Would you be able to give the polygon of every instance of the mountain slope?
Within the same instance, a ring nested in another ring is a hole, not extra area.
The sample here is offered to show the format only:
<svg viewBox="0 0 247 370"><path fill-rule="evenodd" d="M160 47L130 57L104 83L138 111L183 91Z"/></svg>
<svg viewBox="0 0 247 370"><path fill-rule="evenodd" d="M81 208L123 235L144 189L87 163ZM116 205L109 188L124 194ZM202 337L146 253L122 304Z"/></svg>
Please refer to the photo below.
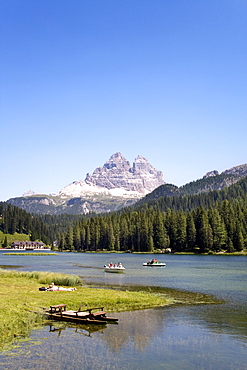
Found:
<svg viewBox="0 0 247 370"><path fill-rule="evenodd" d="M162 172L157 170L143 157L139 155L134 161L132 168L128 161L123 157L121 153L117 152L111 156L109 160L101 167L97 167L92 174L87 174L85 180L76 181L66 186L56 195L34 195L9 199L7 202L22 208L31 213L44 214L60 214L64 213L73 214L104 213L106 212L117 211L124 207L130 206L135 203L138 207L145 203L163 197L181 197L209 192L215 190L221 190L237 182L242 178L247 175L247 164L240 165L224 171L220 174L216 170L208 172L203 178L180 187L170 184L164 182ZM171 204L173 200L166 200L166 204Z"/></svg>
<svg viewBox="0 0 247 370"><path fill-rule="evenodd" d="M117 152L111 156L109 160L101 167L96 168L92 174L87 174L85 180L76 181L66 186L56 195L35 195L24 197L11 198L7 201L32 213L45 214L59 214L63 213L84 214L91 212L99 213L104 212L115 211L121 208L132 204L160 185L164 183L162 172L157 170L143 157L139 155L134 161L132 168L129 162L123 157L121 153Z"/></svg>
<svg viewBox="0 0 247 370"><path fill-rule="evenodd" d="M241 199L241 201L246 202L247 200L247 175L246 177L238 179L238 181L229 186L224 188L220 190L212 190L207 192L203 192L195 194L182 195L168 196L162 196L155 198L150 199L147 197L144 198L131 207L131 209L137 211L141 211L144 209L153 209L165 212L169 210L178 211L183 210L181 211L189 212L199 207L206 209L211 207L215 207L216 204L225 200L232 201L235 199Z"/></svg>
<svg viewBox="0 0 247 370"><path fill-rule="evenodd" d="M237 166L225 171L220 174L216 171L212 171L207 173L203 178L189 183L180 187L170 184L165 184L160 186L140 200L137 204L142 204L149 200L158 199L159 197L182 196L199 194L215 190L220 190L230 186L246 176L247 176L247 164Z"/></svg>

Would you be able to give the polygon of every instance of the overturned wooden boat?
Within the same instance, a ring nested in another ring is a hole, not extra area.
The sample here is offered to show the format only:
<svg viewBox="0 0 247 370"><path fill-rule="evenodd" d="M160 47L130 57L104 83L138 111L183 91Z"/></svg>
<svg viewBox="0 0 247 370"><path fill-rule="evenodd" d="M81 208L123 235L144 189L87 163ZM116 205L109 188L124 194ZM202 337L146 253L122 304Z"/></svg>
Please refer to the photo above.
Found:
<svg viewBox="0 0 247 370"><path fill-rule="evenodd" d="M70 322L81 324L88 324L101 325L106 324L109 322L116 323L119 319L106 316L106 312L104 311L104 307L99 307L87 309L84 311L79 310L77 311L70 310L66 310L66 304L60 304L51 306L50 305L50 309L46 313L49 319L61 321L65 321ZM101 310L96 312L95 310Z"/></svg>

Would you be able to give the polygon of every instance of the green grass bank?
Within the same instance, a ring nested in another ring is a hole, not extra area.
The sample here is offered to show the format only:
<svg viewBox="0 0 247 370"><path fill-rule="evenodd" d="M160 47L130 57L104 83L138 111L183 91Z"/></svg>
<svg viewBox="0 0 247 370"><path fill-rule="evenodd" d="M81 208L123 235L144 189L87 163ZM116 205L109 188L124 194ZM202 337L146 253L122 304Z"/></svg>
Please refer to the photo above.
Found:
<svg viewBox="0 0 247 370"><path fill-rule="evenodd" d="M67 309L72 309L77 310L82 303L85 308L100 306L104 306L107 311L124 311L145 309L168 305L173 303L173 299L164 296L156 292L134 291L130 291L126 290L122 291L108 288L100 289L89 286L82 286L82 280L77 276L51 273L47 272L23 272L0 269L0 276L1 280L0 291L1 310L0 311L0 349L4 349L17 340L27 338L31 331L36 325L40 325L44 319L42 315L38 315L32 311L42 312L42 308L61 303L67 304ZM77 288L77 291L68 292L60 291L56 292L44 291L39 291L39 287L49 285L50 281L59 286L73 286Z"/></svg>

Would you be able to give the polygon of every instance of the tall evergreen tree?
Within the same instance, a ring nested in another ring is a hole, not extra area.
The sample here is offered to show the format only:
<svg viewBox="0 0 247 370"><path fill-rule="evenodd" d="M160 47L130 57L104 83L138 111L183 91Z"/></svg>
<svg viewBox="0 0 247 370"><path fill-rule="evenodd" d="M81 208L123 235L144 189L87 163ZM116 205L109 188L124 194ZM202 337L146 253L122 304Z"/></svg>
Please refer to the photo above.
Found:
<svg viewBox="0 0 247 370"><path fill-rule="evenodd" d="M73 228L70 226L68 229L66 236L66 245L69 250L73 250L74 249L74 245L73 243L74 241Z"/></svg>
<svg viewBox="0 0 247 370"><path fill-rule="evenodd" d="M196 229L194 219L192 213L190 213L187 215L187 219L186 226L187 224L186 233L186 251L194 251L196 247Z"/></svg>
<svg viewBox="0 0 247 370"><path fill-rule="evenodd" d="M201 253L205 253L211 250L213 243L213 239L212 230L208 220L208 216L206 210L201 207L199 207L197 211L196 218L197 241L197 247L199 248L200 252Z"/></svg>
<svg viewBox="0 0 247 370"><path fill-rule="evenodd" d="M185 251L186 249L186 242L187 236L186 225L187 227L186 221L186 217L183 211L179 211L177 215L178 220L177 221L177 230L176 241L176 245L177 251Z"/></svg>
<svg viewBox="0 0 247 370"><path fill-rule="evenodd" d="M208 214L209 212L209 221L212 229L213 237L213 248L216 252L217 251L221 250L226 247L227 235L225 225L222 219L218 210L216 209L210 208Z"/></svg>

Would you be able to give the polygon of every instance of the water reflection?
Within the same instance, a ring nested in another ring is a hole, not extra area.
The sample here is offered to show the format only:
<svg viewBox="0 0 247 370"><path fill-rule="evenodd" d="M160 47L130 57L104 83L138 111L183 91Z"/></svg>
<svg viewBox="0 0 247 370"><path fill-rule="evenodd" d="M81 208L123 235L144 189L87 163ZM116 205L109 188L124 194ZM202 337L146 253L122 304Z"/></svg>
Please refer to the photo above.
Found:
<svg viewBox="0 0 247 370"><path fill-rule="evenodd" d="M237 302L230 304L223 304L219 306L218 305L197 307L197 309L190 307L186 308L187 313L191 316L190 320L195 320L205 327L219 334L228 334L232 336L236 336L237 339L245 343L247 342L247 312L246 307L242 306L243 305L238 306Z"/></svg>
<svg viewBox="0 0 247 370"><path fill-rule="evenodd" d="M140 350L142 350L148 346L152 342L153 338L158 336L164 330L165 320L165 311L160 309L156 310L144 310L132 312L114 313L115 317L119 318L118 325L111 324L103 325L77 325L69 323L63 324L58 324L55 322L49 325L49 331L55 334L57 339L64 335L66 329L74 330L75 333L89 337L93 337L93 333L99 333L103 334L101 338L102 340L112 352L119 352L130 343L133 343L134 347Z"/></svg>
<svg viewBox="0 0 247 370"><path fill-rule="evenodd" d="M73 325L71 324L69 325L55 326L55 324L50 324L49 327L49 332L55 333L57 336L57 338L60 338L61 334L67 329L69 328L73 328L75 329L75 333L89 337L92 337L92 333L98 332L103 333L104 329L106 329L106 325L89 325L91 326L85 325Z"/></svg>
<svg viewBox="0 0 247 370"><path fill-rule="evenodd" d="M189 369L231 369L246 370L246 340L247 336L246 287L247 278L246 271L247 257L187 256L163 256L167 265L165 269L146 270L142 268L142 263L149 259L149 256L121 255L121 261L127 269L124 275L111 277L103 272L103 266L107 261L106 255L68 254L64 253L49 259L45 257L26 257L2 256L2 262L13 268L23 262L21 269L28 271L41 270L83 275L86 280L94 283L113 284L120 286L139 285L142 290L144 286L165 288L180 289L181 293L174 291L178 300L183 301L191 290L191 298L200 299L200 304L191 306L178 305L161 309L119 313L113 315L119 318L118 326L108 325L104 328L94 331L90 328L75 327L71 324L62 325L55 323L32 332L30 341L14 350L0 355L0 369L29 369L46 370L56 368L56 370L85 369L129 369L134 370L155 368L156 369ZM222 304L205 304L206 293L216 297ZM114 260L114 256L107 255L107 258Z"/></svg>
<svg viewBox="0 0 247 370"><path fill-rule="evenodd" d="M119 325L108 325L104 328L67 324L52 322L39 330L33 331L30 342L4 355L0 355L0 367L7 370L26 369L47 370L56 368L56 370L86 370L93 369L97 370L118 369L140 370L153 368L158 370L165 369L181 369L185 370L198 369L209 369L214 370L218 368L245 370L246 347L239 342L230 340L227 336L216 333L205 327L202 320L195 320L192 310L190 317L185 307L119 313L114 316L118 315ZM200 307L192 307L194 311Z"/></svg>
<svg viewBox="0 0 247 370"><path fill-rule="evenodd" d="M139 349L143 349L151 343L154 336L158 336L163 329L165 324L164 315L164 310L141 310L143 311L126 312L119 314L119 321L117 327L108 327L108 330L104 334L102 340L107 344L110 349L114 351L118 351L124 348L129 343L133 343L134 347Z"/></svg>

